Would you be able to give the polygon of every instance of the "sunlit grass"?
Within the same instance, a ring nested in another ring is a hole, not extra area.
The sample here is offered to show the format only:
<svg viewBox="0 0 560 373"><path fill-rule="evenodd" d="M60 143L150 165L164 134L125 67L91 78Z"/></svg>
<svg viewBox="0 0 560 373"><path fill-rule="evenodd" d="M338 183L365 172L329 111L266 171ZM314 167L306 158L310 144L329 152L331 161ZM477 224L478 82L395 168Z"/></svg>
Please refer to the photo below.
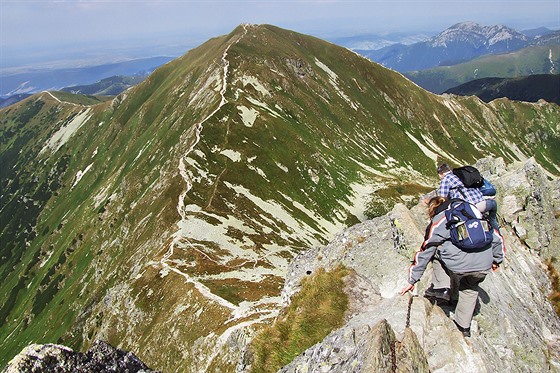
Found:
<svg viewBox="0 0 560 373"><path fill-rule="evenodd" d="M548 274L551 281L552 288L552 292L548 297L551 302L552 303L556 313L560 316L560 274L556 268L554 264L556 262L556 258L555 257L546 260L545 263L547 266Z"/></svg>
<svg viewBox="0 0 560 373"><path fill-rule="evenodd" d="M350 271L344 267L340 266L328 273L323 269L319 269L316 274L303 280L301 291L294 296L290 305L283 315L279 317L275 323L261 331L254 339L251 345L254 352L254 359L251 372L275 372L283 366L289 363L302 352L316 343L322 340L333 330L343 324L343 317L348 305L348 298L344 291L344 284L343 279Z"/></svg>

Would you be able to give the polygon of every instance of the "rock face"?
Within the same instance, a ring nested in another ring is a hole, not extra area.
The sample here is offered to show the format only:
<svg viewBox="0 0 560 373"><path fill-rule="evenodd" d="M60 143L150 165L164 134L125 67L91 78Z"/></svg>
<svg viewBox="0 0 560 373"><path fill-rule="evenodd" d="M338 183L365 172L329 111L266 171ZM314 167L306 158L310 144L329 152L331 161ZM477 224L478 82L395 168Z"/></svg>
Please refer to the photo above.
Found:
<svg viewBox="0 0 560 373"><path fill-rule="evenodd" d="M417 285L417 293L410 301L410 296L399 296L398 292L406 283L406 270L414 252L420 245L427 222L426 209L419 205L410 210L399 204L390 214L354 226L341 233L327 246L310 250L298 256L291 264L283 294L285 303L295 293L302 278L313 273L319 267L332 268L341 263L356 271L348 280L348 293L351 303L345 326L333 332L321 342L310 348L281 370L285 372L425 372L498 372L537 372L560 371L560 319L547 299L551 289L549 280L538 254L547 257L558 255L558 179L552 179L532 160L506 167L501 160L485 159L476 163L480 170L498 189L498 200L502 221L502 231L507 247L506 259L499 271L489 275L481 285L482 289L472 325L472 338L464 338L452 322L453 308L434 305L421 296L431 281L430 267Z"/></svg>
<svg viewBox="0 0 560 373"><path fill-rule="evenodd" d="M123 351L115 348L104 342L97 340L86 353L75 352L67 347L61 345L51 344L42 345L34 344L27 347L8 364L1 373L38 372L128 372L156 372L149 368L132 353Z"/></svg>
<svg viewBox="0 0 560 373"><path fill-rule="evenodd" d="M410 328L406 328L403 333L402 341L397 341L394 331L386 320L382 320L372 327L343 329L341 333L333 333L326 338L319 348L313 348L309 350L310 355L305 354L298 358L291 364L281 369L280 372L332 371L343 372L402 372L409 371L412 366L415 372L431 372L423 349L416 335Z"/></svg>

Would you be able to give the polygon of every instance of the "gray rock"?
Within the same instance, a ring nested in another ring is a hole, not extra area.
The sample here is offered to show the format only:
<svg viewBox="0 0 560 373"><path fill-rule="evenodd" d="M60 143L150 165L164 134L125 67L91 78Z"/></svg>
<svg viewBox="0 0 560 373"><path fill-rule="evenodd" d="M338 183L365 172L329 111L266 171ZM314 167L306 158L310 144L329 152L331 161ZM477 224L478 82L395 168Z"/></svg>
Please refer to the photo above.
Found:
<svg viewBox="0 0 560 373"><path fill-rule="evenodd" d="M323 343L307 350L306 353L295 359L289 366L282 368L279 372L285 373L292 372L389 372L404 372L411 371L408 367L414 366L414 372L430 372L427 360L416 336L409 328L405 329L402 341L397 341L394 331L386 320L381 320L372 327L360 328L346 328L330 334Z"/></svg>
<svg viewBox="0 0 560 373"><path fill-rule="evenodd" d="M86 373L97 372L139 372L156 372L149 368L133 354L113 347L105 342L97 340L86 353L76 352L69 348L61 345L51 344L40 345L38 344L33 344L25 348L22 352L12 359L8 365L3 369L2 373L45 372L82 372Z"/></svg>
<svg viewBox="0 0 560 373"><path fill-rule="evenodd" d="M543 258L560 257L560 207L560 180L550 175L531 158L523 163L519 162L502 169L501 165L496 172L501 177L494 179L487 176L490 181L494 183L498 190L497 200L499 207L499 212L503 223L514 228L514 231L525 245L531 249L538 251ZM481 167L486 167L490 159L485 159ZM497 160L495 164L500 164L501 160ZM482 170L483 175L487 174Z"/></svg>

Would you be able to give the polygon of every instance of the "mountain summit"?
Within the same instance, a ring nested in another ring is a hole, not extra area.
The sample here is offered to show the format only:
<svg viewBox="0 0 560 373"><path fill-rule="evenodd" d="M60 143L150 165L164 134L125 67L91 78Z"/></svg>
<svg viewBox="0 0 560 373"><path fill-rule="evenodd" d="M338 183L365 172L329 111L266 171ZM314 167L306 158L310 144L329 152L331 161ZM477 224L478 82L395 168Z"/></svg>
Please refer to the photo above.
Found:
<svg viewBox="0 0 560 373"><path fill-rule="evenodd" d="M441 161L461 165L490 154L511 162L533 157L553 176L560 172L558 117L560 113L558 105L518 103L500 99L488 105L475 98L431 95L400 75L346 49L312 37L267 25L241 25L229 34L215 38L159 68L144 81L108 102L92 105L87 97L61 92L43 92L0 111L0 179L1 257L1 292L8 295L0 303L0 332L2 364L30 343L57 343L82 351L98 340L134 353L149 366L162 371L234 371L234 363L226 358L236 347L230 341L247 338L247 334L278 316L281 290L291 258L310 248L324 245L344 227L387 213L395 203L415 204L420 195L432 189L437 182L435 167Z"/></svg>
<svg viewBox="0 0 560 373"><path fill-rule="evenodd" d="M501 25L483 26L473 22L463 22L454 25L445 30L428 41L428 44L433 47L448 47L454 44L462 44L470 46L474 50L486 49L486 53L491 53L506 52L520 48L521 46L525 46L529 39L527 36L511 28Z"/></svg>

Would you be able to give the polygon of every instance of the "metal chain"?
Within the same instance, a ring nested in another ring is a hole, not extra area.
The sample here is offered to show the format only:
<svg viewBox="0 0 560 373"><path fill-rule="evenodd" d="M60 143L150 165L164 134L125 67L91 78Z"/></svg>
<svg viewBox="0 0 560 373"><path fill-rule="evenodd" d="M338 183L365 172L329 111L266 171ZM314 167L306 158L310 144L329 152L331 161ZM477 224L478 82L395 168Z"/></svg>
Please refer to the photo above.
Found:
<svg viewBox="0 0 560 373"><path fill-rule="evenodd" d="M396 373L397 371L396 354L396 347L397 341L396 339L392 341L391 346L391 357L392 373ZM414 296L410 296L408 303L408 306L406 318L406 324L405 328L409 328L410 327L410 323L411 309Z"/></svg>
<svg viewBox="0 0 560 373"><path fill-rule="evenodd" d="M409 328L410 327L410 323L411 309L414 296L412 296L409 298L407 314L406 319L406 323L405 328Z"/></svg>
<svg viewBox="0 0 560 373"><path fill-rule="evenodd" d="M396 339L392 341L391 346L391 359L392 369L392 373L396 373L397 372L396 359L396 347L397 341Z"/></svg>

